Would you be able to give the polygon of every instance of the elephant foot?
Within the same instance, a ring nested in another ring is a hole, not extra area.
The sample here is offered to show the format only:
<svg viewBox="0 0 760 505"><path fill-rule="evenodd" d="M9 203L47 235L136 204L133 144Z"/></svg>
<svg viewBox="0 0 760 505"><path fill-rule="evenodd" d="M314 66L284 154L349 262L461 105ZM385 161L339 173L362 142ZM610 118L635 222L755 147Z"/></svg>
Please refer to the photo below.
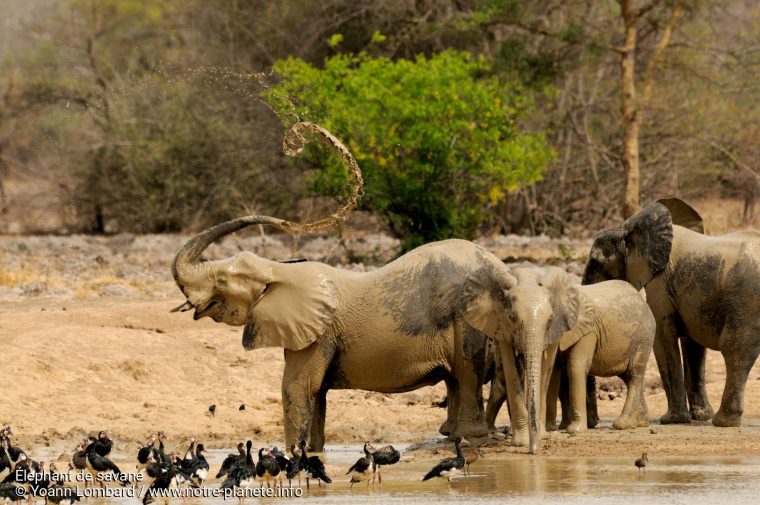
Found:
<svg viewBox="0 0 760 505"><path fill-rule="evenodd" d="M613 427L620 430L631 429L638 427L647 427L649 424L647 416L641 413L635 413L627 415L622 415L616 419L613 423Z"/></svg>
<svg viewBox="0 0 760 505"><path fill-rule="evenodd" d="M685 412L677 413L669 410L666 414L662 416L660 420L661 424L687 424L691 422L691 417L689 413L684 411Z"/></svg>
<svg viewBox="0 0 760 505"><path fill-rule="evenodd" d="M705 405L701 405L693 406L690 409L690 415L692 420L699 421L707 421L713 418L714 414L713 410L709 404Z"/></svg>
<svg viewBox="0 0 760 505"><path fill-rule="evenodd" d="M566 429L569 425L571 421L563 419L560 423L558 427L559 430L566 430Z"/></svg>
<svg viewBox="0 0 760 505"><path fill-rule="evenodd" d="M545 431L548 432L557 431L558 428L555 420L553 423L552 421L547 420L545 427Z"/></svg>
<svg viewBox="0 0 760 505"><path fill-rule="evenodd" d="M593 414L589 413L587 416L587 426L589 429L593 429L597 426L599 422L599 418L597 414Z"/></svg>
<svg viewBox="0 0 760 505"><path fill-rule="evenodd" d="M448 420L441 425L439 429L439 433L446 436L450 436L452 431L451 428L451 422L450 424Z"/></svg>
<svg viewBox="0 0 760 505"><path fill-rule="evenodd" d="M566 427L566 432L570 434L575 434L587 430L587 426L586 423L579 421L573 421Z"/></svg>
<svg viewBox="0 0 760 505"><path fill-rule="evenodd" d="M735 415L725 414L720 410L712 417L712 424L717 427L737 427L741 426L741 415Z"/></svg>
<svg viewBox="0 0 760 505"><path fill-rule="evenodd" d="M459 422L454 430L452 430L453 436L460 436L466 438L484 437L489 435L489 429L485 422Z"/></svg>
<svg viewBox="0 0 760 505"><path fill-rule="evenodd" d="M517 429L513 427L512 434L511 445L514 446L524 447L528 445L529 439L529 432L527 428Z"/></svg>

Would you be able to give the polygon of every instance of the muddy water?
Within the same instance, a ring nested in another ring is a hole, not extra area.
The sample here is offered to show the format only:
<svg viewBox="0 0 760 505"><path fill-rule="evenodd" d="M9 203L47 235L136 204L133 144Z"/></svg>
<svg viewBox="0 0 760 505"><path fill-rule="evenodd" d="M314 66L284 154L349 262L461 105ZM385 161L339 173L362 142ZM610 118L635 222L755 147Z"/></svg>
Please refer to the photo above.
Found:
<svg viewBox="0 0 760 505"><path fill-rule="evenodd" d="M611 504L641 504L666 503L670 504L727 503L735 505L760 501L760 457L659 457L651 455L645 472L639 472L633 465L634 457L618 458L577 458L510 456L506 459L482 458L471 466L471 476L458 476L448 485L444 478L421 483L421 478L442 456L434 456L416 461L404 461L403 451L401 463L383 469L383 484L370 487L361 482L350 489L345 471L361 454L361 448L353 446L330 446L322 456L334 483L320 487L313 484L307 491L303 482L303 495L295 503L346 504L358 503L381 504L509 503L528 504L556 503ZM184 502L188 505L237 505L238 499L206 498L189 498ZM86 501L99 505L110 505L118 503L139 503L137 498L97 498ZM214 475L227 451L212 451L208 458ZM269 503L288 501L283 498L247 498L245 503ZM216 488L220 484L212 479L205 486Z"/></svg>

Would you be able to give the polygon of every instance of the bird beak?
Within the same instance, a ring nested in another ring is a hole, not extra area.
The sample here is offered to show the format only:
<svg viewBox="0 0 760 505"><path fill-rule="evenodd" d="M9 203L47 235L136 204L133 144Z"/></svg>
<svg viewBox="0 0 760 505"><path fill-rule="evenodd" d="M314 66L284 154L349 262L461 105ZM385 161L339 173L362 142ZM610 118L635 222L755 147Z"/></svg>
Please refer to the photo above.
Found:
<svg viewBox="0 0 760 505"><path fill-rule="evenodd" d="M170 311L172 313L180 311L180 312L184 312L190 310L191 310L195 307L188 301L185 301L184 303L176 307Z"/></svg>

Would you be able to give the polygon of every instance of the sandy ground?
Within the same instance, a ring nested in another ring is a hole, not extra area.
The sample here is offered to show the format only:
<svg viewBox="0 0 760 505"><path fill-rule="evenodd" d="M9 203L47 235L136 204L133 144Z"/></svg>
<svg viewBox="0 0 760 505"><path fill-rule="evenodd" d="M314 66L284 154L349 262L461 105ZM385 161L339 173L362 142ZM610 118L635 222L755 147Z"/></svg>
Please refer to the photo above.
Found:
<svg viewBox="0 0 760 505"><path fill-rule="evenodd" d="M194 433L211 448L224 448L249 437L258 445L283 443L280 381L283 365L282 350L272 349L244 352L240 343L242 330L207 321L193 321L191 315L168 312L183 299L169 277L169 261L184 237L118 237L109 238L61 237L0 238L0 369L3 379L0 389L0 424L12 426L22 447L40 444L69 451L83 435L107 428L120 449L130 454L151 431L164 430L176 441ZM618 379L602 382L599 403L603 427L574 437L561 433L550 434L544 444L544 455L582 456L635 454L644 450L661 455L697 455L760 454L760 367L752 369L745 399L745 420L743 428L719 429L709 425L663 426L654 421L665 411L664 393L660 390L653 357L647 382L652 427L623 432L609 428L625 401ZM354 444L367 440L378 443L414 443L434 437L446 413L430 406L445 396L442 384L403 394L390 395L359 391L333 391L328 394L327 444ZM587 243L501 237L485 244L501 256L542 261L564 254L570 269L577 271ZM268 237L269 257L325 256L339 262L346 248L328 241L295 250ZM711 352L708 359L708 393L716 410L723 389L724 371L721 355ZM373 261L349 264L351 268L371 269L392 241L367 238L352 245ZM229 255L261 238L229 240L211 250L208 257ZM509 448L502 442L491 442L488 452L509 457L526 454L524 448ZM214 418L207 413L210 404L218 405ZM505 408L497 424L507 424Z"/></svg>

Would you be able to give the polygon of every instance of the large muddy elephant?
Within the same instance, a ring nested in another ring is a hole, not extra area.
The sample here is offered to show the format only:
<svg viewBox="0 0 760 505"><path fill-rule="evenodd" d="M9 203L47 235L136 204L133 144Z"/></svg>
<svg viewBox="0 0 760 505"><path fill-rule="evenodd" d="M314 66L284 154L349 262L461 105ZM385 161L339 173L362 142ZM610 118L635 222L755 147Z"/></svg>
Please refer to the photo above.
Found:
<svg viewBox="0 0 760 505"><path fill-rule="evenodd" d="M258 223L270 223L272 218L251 217L232 220L204 231L188 242L179 252L174 263L174 275L187 300L186 309L195 308L194 319L206 317L232 325L244 325L243 346L248 349L277 346L285 348L285 367L282 386L286 446L310 436L313 449L320 450L324 442L325 395L328 389L359 389L389 393L408 391L444 380L448 389L448 419L440 431L456 436L481 436L489 433L483 417L482 393L486 341L502 323L504 306L494 306L491 301L502 297L505 268L500 260L484 249L468 241L452 240L423 245L380 269L366 273L351 272L315 262L279 263L245 252L226 260L201 262L195 261L211 242L235 230Z"/></svg>
<svg viewBox="0 0 760 505"><path fill-rule="evenodd" d="M661 418L661 423L686 423L692 420L711 420L715 426L740 426L743 409L743 395L748 375L760 351L760 316L757 309L760 296L760 232L745 231L710 237L703 235L702 220L698 213L683 201L673 198L652 203L618 226L601 231L596 236L585 267L583 283L588 284L610 279L625 279L637 289L645 288L647 301L655 317L657 330L654 346L655 355L668 401L668 412ZM721 351L726 365L726 381L719 411L714 415L706 395L704 379L706 348ZM682 366L679 338L685 359Z"/></svg>
<svg viewBox="0 0 760 505"><path fill-rule="evenodd" d="M628 386L628 395L623 411L613 425L621 430L646 425L648 421L643 395L643 379L655 332L655 324L650 311L642 297L625 282L615 281L593 286L579 286L569 274L558 268L523 265L510 269L507 294L507 328L497 339L500 350L512 420L512 445L528 445L531 453L538 454L538 442L546 425L547 399L556 405L559 382L555 358L559 349L567 364L570 394L569 409L570 416L569 433L587 429L587 377L589 372L604 376L621 376ZM526 379L521 381L519 371L522 367ZM553 389L548 392L552 376Z"/></svg>

